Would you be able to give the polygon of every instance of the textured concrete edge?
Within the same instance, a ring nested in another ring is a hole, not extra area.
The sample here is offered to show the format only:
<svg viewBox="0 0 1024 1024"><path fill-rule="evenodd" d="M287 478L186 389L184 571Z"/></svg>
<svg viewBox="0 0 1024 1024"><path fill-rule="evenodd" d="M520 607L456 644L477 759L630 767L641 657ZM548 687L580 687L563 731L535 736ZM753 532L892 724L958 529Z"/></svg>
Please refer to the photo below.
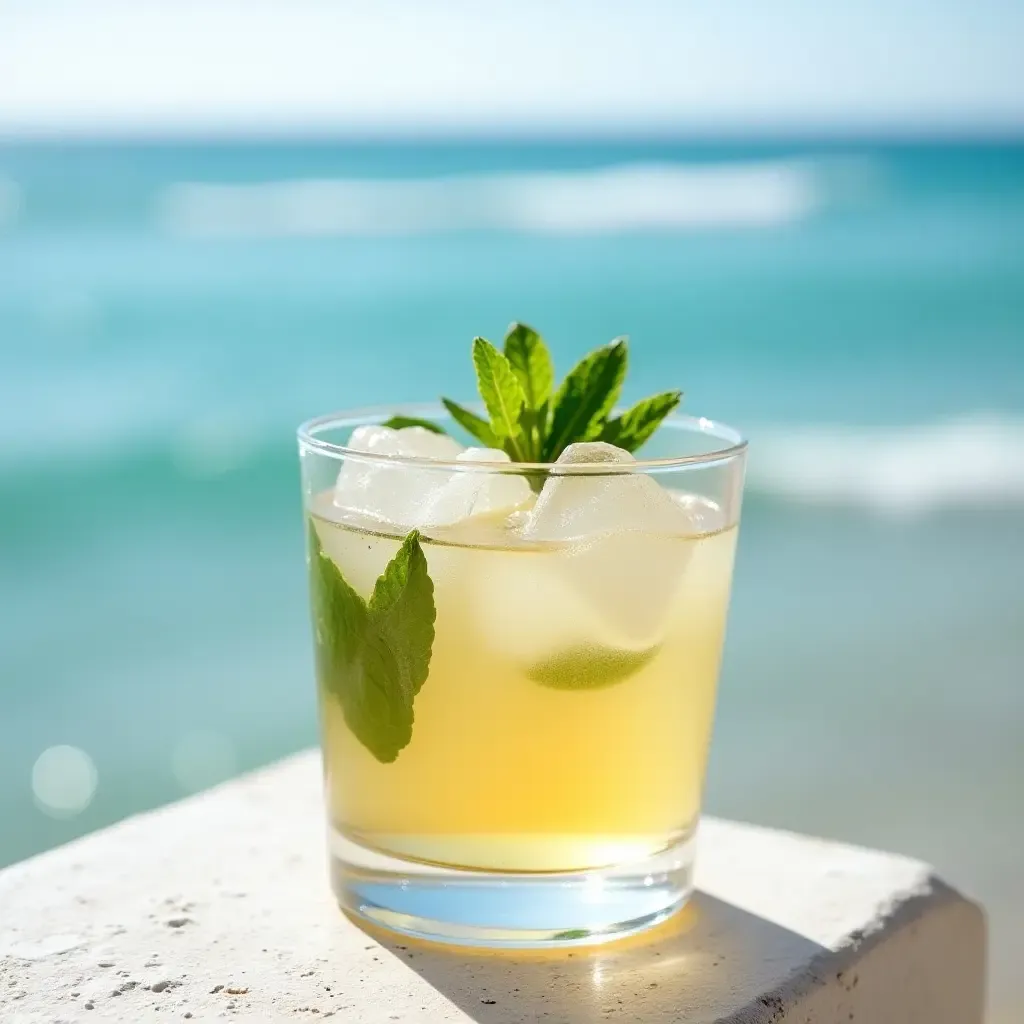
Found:
<svg viewBox="0 0 1024 1024"><path fill-rule="evenodd" d="M985 1008L985 971L987 960L987 916L983 907L931 873L924 884L895 896L890 904L882 910L872 927L860 933L851 933L848 943L838 950L822 950L808 965L771 991L760 996L732 1019L737 1024L780 1024L791 1019L790 1012L804 1010L827 990L838 989L850 996L857 983L858 971L873 954L921 927L956 928L959 944L975 953L974 970L970 971L972 990L961 994L971 1016L963 1018L961 1024L982 1024ZM952 984L960 986L962 982L954 978ZM894 992L893 997L897 1002L899 994Z"/></svg>
<svg viewBox="0 0 1024 1024"><path fill-rule="evenodd" d="M718 855L708 862L703 942L728 953L738 973L733 978L714 972L684 974L644 995L653 1016L737 1024L848 1024L980 1024L984 992L985 926L983 910L939 879L919 861L790 832L709 818L709 839ZM17 892L24 925L38 918L40 887L76 868L72 861L109 862L133 872L132 848L158 835L168 841L164 853L172 862L198 845L208 851L219 830L230 824L239 856L251 857L250 833L285 813L289 839L275 848L279 859L298 843L312 864L315 837L322 827L319 753L313 748L177 802L129 817L84 837L0 871L0 903ZM620 950L617 962L624 972L614 988L615 972L608 972L601 991L593 990L583 965L574 976L582 1021L618 994L626 997L637 974L654 965ZM359 937L328 925L317 934L346 953L347 964L330 979L363 991L362 971L376 970ZM460 982L453 991L421 975L435 989L431 1011L437 1020L441 998L452 1000L452 1020L465 1011L466 987ZM306 1006L321 992L301 974L289 976L289 997ZM544 1006L554 975L529 971L521 976L535 985L533 1007ZM232 949L245 951L244 936L236 941L232 914L218 925ZM49 906L52 921L60 926L65 887L57 884ZM101 874L99 892L108 894L124 883L113 869ZM206 955L175 930L176 953ZM135 888L126 904L141 913L153 909ZM215 884L197 897L213 908L224 895ZM312 925L322 924L318 901L310 912ZM163 938L138 916L143 933ZM26 938L42 942L33 923ZM264 1012L277 1005L273 998L260 1004ZM394 995L394 977L382 983ZM507 1019L496 1012L480 1020ZM686 952L684 936L674 952ZM504 975L500 971L489 979L495 985ZM405 977L418 990L422 982Z"/></svg>

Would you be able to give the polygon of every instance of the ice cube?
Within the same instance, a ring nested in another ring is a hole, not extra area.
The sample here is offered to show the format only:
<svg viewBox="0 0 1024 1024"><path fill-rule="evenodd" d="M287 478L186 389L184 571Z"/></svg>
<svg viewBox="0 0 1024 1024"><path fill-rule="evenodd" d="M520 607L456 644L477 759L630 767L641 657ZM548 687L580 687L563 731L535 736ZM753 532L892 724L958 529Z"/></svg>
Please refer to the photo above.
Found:
<svg viewBox="0 0 1024 1024"><path fill-rule="evenodd" d="M574 594L574 601L559 600L579 620L578 603L586 603L596 621L590 642L636 647L659 643L693 548L694 520L682 503L646 473L622 471L599 474L559 474L556 468L549 476L535 505L519 531L524 541L564 542L566 547L545 557L545 568L559 576L558 589L567 588ZM572 444L565 449L555 466L589 464L630 465L637 461L626 451L602 442ZM579 631L567 623L564 631L568 637ZM553 586L538 579L534 587Z"/></svg>
<svg viewBox="0 0 1024 1024"><path fill-rule="evenodd" d="M479 477L482 484L477 493L472 512L473 515L480 515L502 513L510 513L531 499L532 493L528 482L522 475L501 473L461 474ZM499 449L470 447L459 456L456 461L512 463L507 453Z"/></svg>
<svg viewBox="0 0 1024 1024"><path fill-rule="evenodd" d="M501 549L481 547L474 555L473 570L467 577L469 588L468 606L473 617L474 632L485 647L511 660L525 670L566 650L575 649L596 641L614 646L631 643L626 636L612 634L595 605L577 585L565 564L568 555L559 551Z"/></svg>
<svg viewBox="0 0 1024 1024"><path fill-rule="evenodd" d="M455 472L444 487L434 491L418 513L418 523L424 527L452 525L475 516L512 512L531 498L531 491L528 483L521 475L492 472L467 472ZM511 463L509 455L501 449L471 447L457 455L456 462L479 463Z"/></svg>
<svg viewBox="0 0 1024 1024"><path fill-rule="evenodd" d="M523 538L548 541L585 539L620 530L641 530L646 534L677 535L692 533L690 518L677 500L650 476L644 473L623 471L595 474L559 475L555 469L546 482L531 514L522 529ZM587 464L631 465L637 462L630 453L605 442L586 442L570 444L555 463L555 467Z"/></svg>
<svg viewBox="0 0 1024 1024"><path fill-rule="evenodd" d="M379 461L369 462L347 459L339 474L334 493L334 506L395 525L409 528L418 525L420 510L449 483L452 477L451 470L411 468L405 465L389 466ZM463 447L452 438L418 427L396 429L375 425L364 425L354 430L347 444L350 449L376 455L410 457L452 462L463 452Z"/></svg>

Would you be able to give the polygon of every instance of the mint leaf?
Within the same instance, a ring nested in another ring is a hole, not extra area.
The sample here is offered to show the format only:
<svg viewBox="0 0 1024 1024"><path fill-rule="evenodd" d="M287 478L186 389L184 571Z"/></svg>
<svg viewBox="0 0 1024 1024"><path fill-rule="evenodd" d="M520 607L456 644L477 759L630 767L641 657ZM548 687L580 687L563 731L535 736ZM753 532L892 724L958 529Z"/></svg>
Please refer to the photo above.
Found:
<svg viewBox="0 0 1024 1024"><path fill-rule="evenodd" d="M527 674L530 679L546 687L562 690L588 690L602 688L624 681L648 664L660 649L660 644L644 650L634 651L603 647L583 646L568 649L528 669Z"/></svg>
<svg viewBox="0 0 1024 1024"><path fill-rule="evenodd" d="M412 738L413 701L427 677L434 635L435 610L432 584L416 530L409 534L378 580L368 604L351 588L334 562L324 553L315 529L310 523L310 575L318 679L323 690L339 700L346 723L353 734L381 763L393 762Z"/></svg>
<svg viewBox="0 0 1024 1024"><path fill-rule="evenodd" d="M399 682L411 702L426 680L434 637L435 610L433 596L433 585L419 540L419 532L414 530L407 535L401 547L376 582L368 604L370 622L393 652L401 668Z"/></svg>
<svg viewBox="0 0 1024 1024"><path fill-rule="evenodd" d="M514 322L509 328L504 341L504 353L523 390L526 404L532 409L539 410L549 398L554 387L554 368L550 352L540 335L528 325Z"/></svg>
<svg viewBox="0 0 1024 1024"><path fill-rule="evenodd" d="M357 659L366 629L367 609L359 595L348 585L333 562L323 551L314 525L310 522L309 535L310 592L318 674L328 691L332 691L338 682Z"/></svg>
<svg viewBox="0 0 1024 1024"><path fill-rule="evenodd" d="M485 339L478 337L473 342L472 356L476 371L479 391L489 415L493 433L504 445L511 458L522 461L521 451L518 441L521 434L519 419L525 400L523 389L507 358Z"/></svg>
<svg viewBox="0 0 1024 1024"><path fill-rule="evenodd" d="M401 678L402 670L393 650L378 632L369 629L364 638L357 664L348 674L346 683L341 689L339 695L346 723L353 734L380 763L392 763L411 740L413 719L412 701L406 698L396 680Z"/></svg>
<svg viewBox="0 0 1024 1024"><path fill-rule="evenodd" d="M643 399L620 416L607 422L602 430L599 439L631 452L636 451L651 437L661 423L679 404L682 398L681 391L670 391Z"/></svg>
<svg viewBox="0 0 1024 1024"><path fill-rule="evenodd" d="M432 421L416 417L412 417L401 415L397 415L388 419L381 425L393 429L400 429L410 427L420 427L436 434L445 434L444 429Z"/></svg>
<svg viewBox="0 0 1024 1024"><path fill-rule="evenodd" d="M496 448L501 446L489 423L453 401L442 397L442 402L454 420L469 433L480 441L485 447Z"/></svg>
<svg viewBox="0 0 1024 1024"><path fill-rule="evenodd" d="M603 429L606 417L618 400L626 372L628 359L628 345L623 337L589 354L572 369L555 396L550 430L542 453L545 461L554 462L568 444L596 439Z"/></svg>
<svg viewBox="0 0 1024 1024"><path fill-rule="evenodd" d="M548 404L554 385L554 366L549 350L540 335L528 325L514 322L509 328L504 341L504 353L523 390L525 400L520 416L520 424L526 443L527 450L524 455L528 461L540 461L547 430Z"/></svg>

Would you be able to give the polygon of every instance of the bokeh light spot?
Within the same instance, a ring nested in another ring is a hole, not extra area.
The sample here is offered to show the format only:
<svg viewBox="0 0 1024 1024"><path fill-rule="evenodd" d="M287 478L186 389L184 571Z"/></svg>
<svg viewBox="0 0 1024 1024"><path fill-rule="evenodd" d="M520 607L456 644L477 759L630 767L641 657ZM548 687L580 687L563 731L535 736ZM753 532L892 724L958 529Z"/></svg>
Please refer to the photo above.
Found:
<svg viewBox="0 0 1024 1024"><path fill-rule="evenodd" d="M43 812L54 817L72 817L83 811L92 801L97 787L98 777L96 766L89 754L79 748L68 745L57 745L48 748L41 753L33 767L31 777L32 791L37 804Z"/></svg>

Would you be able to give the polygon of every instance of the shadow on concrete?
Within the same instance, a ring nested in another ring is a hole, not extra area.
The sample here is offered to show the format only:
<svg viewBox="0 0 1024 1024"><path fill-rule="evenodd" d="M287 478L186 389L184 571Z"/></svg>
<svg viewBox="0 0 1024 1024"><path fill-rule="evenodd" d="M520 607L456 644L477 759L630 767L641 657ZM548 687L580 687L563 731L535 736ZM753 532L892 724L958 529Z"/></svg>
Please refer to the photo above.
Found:
<svg viewBox="0 0 1024 1024"><path fill-rule="evenodd" d="M670 1022L741 1021L753 1024L774 1019L783 1000L772 994L824 948L800 935L700 891L681 912L663 924L641 935L599 946L553 951L494 951L441 946L399 938L373 929L373 938L479 1024L617 1022Z"/></svg>

